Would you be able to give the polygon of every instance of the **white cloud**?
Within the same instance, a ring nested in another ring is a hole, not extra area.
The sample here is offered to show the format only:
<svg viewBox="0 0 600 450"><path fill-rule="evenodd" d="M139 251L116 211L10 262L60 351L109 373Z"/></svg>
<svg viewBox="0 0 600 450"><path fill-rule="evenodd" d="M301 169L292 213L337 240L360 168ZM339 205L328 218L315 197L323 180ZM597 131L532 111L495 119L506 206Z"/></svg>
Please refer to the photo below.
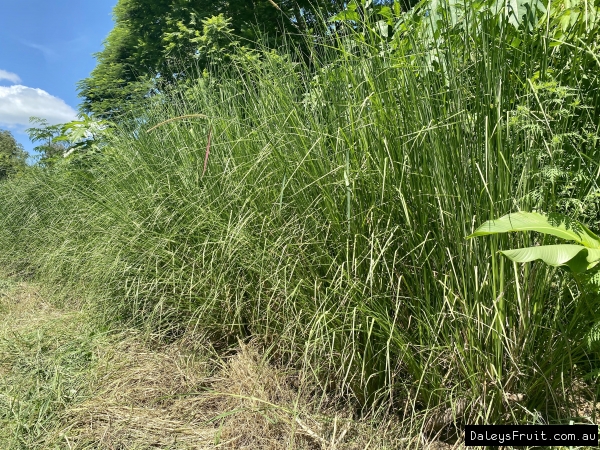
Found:
<svg viewBox="0 0 600 450"><path fill-rule="evenodd" d="M19 76L17 74L13 73L0 69L0 81L3 80L7 80L13 83L19 83L21 80Z"/></svg>
<svg viewBox="0 0 600 450"><path fill-rule="evenodd" d="M53 96L41 89L27 87L20 85L15 85L8 87L0 86L0 123L9 126L29 125L29 117L34 116L46 119L50 124L65 123L76 119L77 115L76 111L61 99Z"/></svg>

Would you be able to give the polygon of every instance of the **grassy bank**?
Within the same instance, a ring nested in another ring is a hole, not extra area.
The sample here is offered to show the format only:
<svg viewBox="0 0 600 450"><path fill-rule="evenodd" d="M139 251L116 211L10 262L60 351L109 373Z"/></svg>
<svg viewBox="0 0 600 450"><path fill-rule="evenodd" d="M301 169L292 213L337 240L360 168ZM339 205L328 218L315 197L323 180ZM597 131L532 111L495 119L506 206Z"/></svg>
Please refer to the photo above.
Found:
<svg viewBox="0 0 600 450"><path fill-rule="evenodd" d="M517 266L507 262L496 250L540 242L534 235L464 240L483 221L520 209L573 214L594 226L597 220L598 97L594 34L569 47L545 45L544 29L531 32L515 27L488 11L455 23L442 17L436 26L408 15L394 39L386 40L368 33L342 38L335 47L316 47L309 64L295 61L285 53L269 52L238 58L217 76L208 75L185 89L158 97L107 143L101 155L80 159L0 185L0 261L16 271L93 297L97 318L129 324L172 343L190 331L222 353L241 342L257 341L270 361L309 374L317 395L330 396L350 405L357 416L397 418L412 435L454 435L464 423L597 422L596 412L580 406L597 402L598 351L587 346L585 334L600 317L598 297L582 296L569 277L541 265Z"/></svg>

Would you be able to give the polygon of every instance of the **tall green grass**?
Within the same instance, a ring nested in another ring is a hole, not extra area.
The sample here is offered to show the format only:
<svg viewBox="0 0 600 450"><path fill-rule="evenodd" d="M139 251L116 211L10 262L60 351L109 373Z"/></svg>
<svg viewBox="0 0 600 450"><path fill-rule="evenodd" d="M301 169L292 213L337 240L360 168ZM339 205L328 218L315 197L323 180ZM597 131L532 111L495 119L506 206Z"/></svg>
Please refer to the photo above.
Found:
<svg viewBox="0 0 600 450"><path fill-rule="evenodd" d="M550 164L539 156L542 149L558 167L566 158L584 167L596 158L597 94L580 88L593 72L563 65L565 56L532 34L523 33L517 45L497 17L480 14L466 28L439 22L442 39L420 41L409 34L386 40L370 35L345 38L332 47L316 47L309 63L299 63L283 53L265 51L258 58L239 58L221 73L203 77L184 93L164 94L120 131L88 169L69 166L32 171L32 175L0 185L0 261L16 269L95 295L97 313L176 337L190 327L203 331L224 349L239 338L261 340L274 359L305 369L326 390L355 403L358 410L399 413L412 427L430 430L450 424L439 417L451 411L457 423L478 423L564 421L577 415L575 404L583 386L575 382L599 366L597 357L584 346L584 327L598 312L597 299L582 299L567 278L539 264L518 268L502 258L496 250L524 244L519 236L464 240L483 221L520 208L555 209L555 182L538 189ZM555 143L558 132L586 136L586 148L576 151ZM593 176L570 184L573 198L584 198L597 187ZM569 55L598 70L584 45L574 45ZM569 92L557 109L555 91L563 85Z"/></svg>

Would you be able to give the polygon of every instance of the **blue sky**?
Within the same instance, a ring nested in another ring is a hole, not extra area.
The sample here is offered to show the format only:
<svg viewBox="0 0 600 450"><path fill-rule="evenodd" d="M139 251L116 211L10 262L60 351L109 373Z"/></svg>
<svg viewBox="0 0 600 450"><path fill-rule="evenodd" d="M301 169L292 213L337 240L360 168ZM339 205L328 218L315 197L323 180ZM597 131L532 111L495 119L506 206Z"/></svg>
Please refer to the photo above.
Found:
<svg viewBox="0 0 600 450"><path fill-rule="evenodd" d="M76 83L90 74L96 63L93 54L102 50L102 43L113 27L112 10L118 0L1 0L0 23L0 129L9 129L18 141L30 152L35 145L30 142L23 130L28 127L28 116L41 116L51 123L63 123L75 119L80 100L77 96Z"/></svg>

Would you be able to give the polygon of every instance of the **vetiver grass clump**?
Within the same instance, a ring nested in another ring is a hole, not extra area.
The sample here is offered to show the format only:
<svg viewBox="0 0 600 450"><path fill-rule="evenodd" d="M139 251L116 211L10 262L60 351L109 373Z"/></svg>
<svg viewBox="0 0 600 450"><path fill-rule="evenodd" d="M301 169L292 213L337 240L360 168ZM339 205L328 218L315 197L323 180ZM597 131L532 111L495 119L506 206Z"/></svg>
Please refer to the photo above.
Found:
<svg viewBox="0 0 600 450"><path fill-rule="evenodd" d="M580 297L573 283L540 264L521 268L506 262L496 250L516 247L526 236L495 237L488 240L464 240L481 222L518 209L586 213L590 224L597 220L598 91L593 37L568 48L545 45L544 31L517 28L488 11L469 14L466 21L439 22L430 36L425 14L406 15L392 40L353 31L330 47L316 46L308 64L272 51L236 57L230 65L173 94L164 93L116 134L89 166L65 165L0 185L0 235L2 264L94 294L98 315L132 322L173 339L193 327L223 349L241 340L258 339L274 361L292 365L310 374L323 392L335 393L362 411L398 414L409 427L432 433L465 423L530 423L598 420L581 405L598 400L592 378L598 369L598 354L585 347L583 322L598 319L598 300ZM567 198L580 199L577 208Z"/></svg>

